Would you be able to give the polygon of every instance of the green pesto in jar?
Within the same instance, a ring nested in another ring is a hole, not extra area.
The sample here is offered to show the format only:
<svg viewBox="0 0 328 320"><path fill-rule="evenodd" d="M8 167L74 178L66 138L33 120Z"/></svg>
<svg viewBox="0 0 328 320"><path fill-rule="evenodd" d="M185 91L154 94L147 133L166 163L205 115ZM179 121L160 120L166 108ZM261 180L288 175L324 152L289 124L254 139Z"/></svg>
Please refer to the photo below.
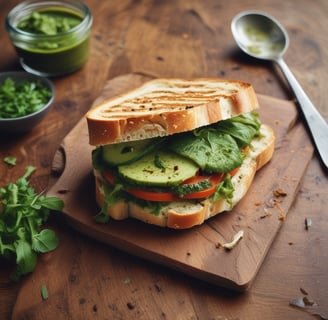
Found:
<svg viewBox="0 0 328 320"><path fill-rule="evenodd" d="M64 32L68 31L78 25L82 20L82 18L78 16L65 12L42 12L35 11L31 15L19 22L17 28L26 32L34 34L55 35Z"/></svg>
<svg viewBox="0 0 328 320"><path fill-rule="evenodd" d="M34 12L22 20L17 24L17 28L31 35L31 39L22 43L16 43L15 46L18 54L21 58L24 65L32 69L48 75L56 75L68 73L79 69L87 60L89 53L89 30L82 32L78 29L78 25L83 21L83 17L77 12L66 8L49 7Z"/></svg>

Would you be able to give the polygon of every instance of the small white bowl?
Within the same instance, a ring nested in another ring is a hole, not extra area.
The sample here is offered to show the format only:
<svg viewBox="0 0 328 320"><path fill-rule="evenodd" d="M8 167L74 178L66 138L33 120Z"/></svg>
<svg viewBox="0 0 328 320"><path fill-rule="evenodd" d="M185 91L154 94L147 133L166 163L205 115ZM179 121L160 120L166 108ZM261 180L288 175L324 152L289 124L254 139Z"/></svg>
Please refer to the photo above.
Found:
<svg viewBox="0 0 328 320"><path fill-rule="evenodd" d="M16 72L6 72L0 73L0 87L7 78L11 78L15 82L29 81L30 82L40 82L47 88L51 91L51 96L47 103L37 111L20 117L14 118L0 118L0 132L15 133L23 133L29 131L35 127L45 117L49 110L54 100L55 96L55 89L53 83L49 79L39 76L25 72Z"/></svg>

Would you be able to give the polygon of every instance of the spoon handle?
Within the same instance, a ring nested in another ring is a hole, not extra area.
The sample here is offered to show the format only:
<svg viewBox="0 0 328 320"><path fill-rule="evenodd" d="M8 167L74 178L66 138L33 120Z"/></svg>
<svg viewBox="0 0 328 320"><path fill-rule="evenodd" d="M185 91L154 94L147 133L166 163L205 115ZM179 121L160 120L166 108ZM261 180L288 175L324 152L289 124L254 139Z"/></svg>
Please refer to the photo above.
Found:
<svg viewBox="0 0 328 320"><path fill-rule="evenodd" d="M300 107L307 122L310 131L318 152L327 170L328 167L328 125L325 120L317 110L294 76L289 68L282 58L275 60L275 61L279 66L284 74L290 85L298 101Z"/></svg>

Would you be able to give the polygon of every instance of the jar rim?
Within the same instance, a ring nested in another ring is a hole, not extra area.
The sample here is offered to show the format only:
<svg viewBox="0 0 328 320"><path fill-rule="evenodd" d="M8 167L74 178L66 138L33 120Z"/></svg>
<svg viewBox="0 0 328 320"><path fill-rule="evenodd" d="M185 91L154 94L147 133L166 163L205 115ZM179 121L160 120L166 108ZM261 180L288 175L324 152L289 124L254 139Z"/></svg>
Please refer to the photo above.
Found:
<svg viewBox="0 0 328 320"><path fill-rule="evenodd" d="M93 20L92 15L88 7L82 2L78 0L47 0L43 1L33 0L26 0L13 7L6 17L5 24L8 32L14 32L19 35L36 39L56 39L56 38L74 33L82 29L85 30L89 29L91 27ZM53 35L39 34L27 32L16 27L19 21L22 20L18 18L21 16L22 18L26 16L26 11L28 11L27 14L29 14L39 9L50 7L50 6L56 8L63 7L67 7L79 13L83 14L82 20L79 24L68 30L63 32L58 33ZM16 25L11 24L16 17L17 21Z"/></svg>

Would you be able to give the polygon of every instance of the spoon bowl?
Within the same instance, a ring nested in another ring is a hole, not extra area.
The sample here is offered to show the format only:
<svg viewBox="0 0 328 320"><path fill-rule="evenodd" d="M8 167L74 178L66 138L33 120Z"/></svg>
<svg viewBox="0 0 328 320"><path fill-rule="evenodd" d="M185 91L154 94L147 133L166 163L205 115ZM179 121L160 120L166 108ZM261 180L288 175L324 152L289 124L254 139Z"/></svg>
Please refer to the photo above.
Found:
<svg viewBox="0 0 328 320"><path fill-rule="evenodd" d="M233 19L231 25L231 30L234 38L238 46L247 54L258 59L274 61L280 68L290 85L293 91L307 123L313 139L324 166L328 170L328 125L326 121L320 114L310 100L300 85L283 59L283 55L287 50L289 43L289 38L287 32L279 22L271 16L263 12L254 10L238 13Z"/></svg>
<svg viewBox="0 0 328 320"><path fill-rule="evenodd" d="M246 53L258 59L271 60L275 60L281 58L289 46L289 38L287 32L277 20L265 13L260 11L245 11L235 16L232 22L231 29L232 27L232 33L239 47Z"/></svg>

